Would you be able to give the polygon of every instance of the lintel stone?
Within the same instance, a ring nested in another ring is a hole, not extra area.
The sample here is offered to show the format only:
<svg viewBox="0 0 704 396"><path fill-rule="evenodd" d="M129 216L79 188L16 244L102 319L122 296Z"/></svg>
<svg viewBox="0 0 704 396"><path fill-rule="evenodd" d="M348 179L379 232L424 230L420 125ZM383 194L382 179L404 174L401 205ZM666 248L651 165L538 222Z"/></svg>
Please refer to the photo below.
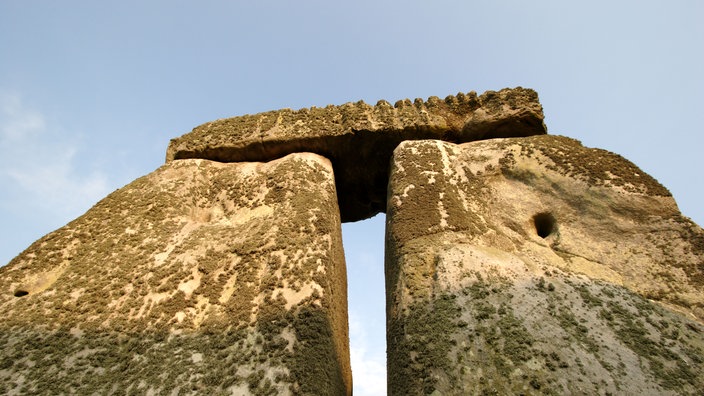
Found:
<svg viewBox="0 0 704 396"><path fill-rule="evenodd" d="M426 100L400 100L393 105L383 100L373 106L359 102L321 108L314 107L297 110L284 109L218 120L198 126L189 133L171 140L166 157L167 162L178 159L199 158L223 162L268 161L296 152L312 152L329 158L334 168L342 222L361 220L386 211L386 193L389 160L395 147L404 140L436 139L456 143L503 137L522 137L547 133L542 108L535 90L518 87L486 92L480 95L473 91L444 98L431 97Z"/></svg>

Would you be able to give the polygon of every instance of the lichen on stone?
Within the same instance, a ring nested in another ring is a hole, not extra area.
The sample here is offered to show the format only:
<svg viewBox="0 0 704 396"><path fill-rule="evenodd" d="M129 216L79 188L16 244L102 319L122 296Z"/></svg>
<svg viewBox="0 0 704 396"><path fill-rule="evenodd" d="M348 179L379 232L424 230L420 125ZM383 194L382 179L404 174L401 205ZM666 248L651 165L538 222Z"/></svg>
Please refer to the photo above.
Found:
<svg viewBox="0 0 704 396"><path fill-rule="evenodd" d="M7 292L0 295L0 311L5 319L0 326L0 343L3 353L0 381L8 392L40 394L111 393L131 392L146 393L309 394L311 389L328 389L331 394L345 394L351 391L346 303L346 277L332 167L326 159L310 154L295 154L273 162L226 164L203 160L176 160L106 197L83 216L36 242L1 270L0 285ZM27 294L17 296L16 290L27 290Z"/></svg>

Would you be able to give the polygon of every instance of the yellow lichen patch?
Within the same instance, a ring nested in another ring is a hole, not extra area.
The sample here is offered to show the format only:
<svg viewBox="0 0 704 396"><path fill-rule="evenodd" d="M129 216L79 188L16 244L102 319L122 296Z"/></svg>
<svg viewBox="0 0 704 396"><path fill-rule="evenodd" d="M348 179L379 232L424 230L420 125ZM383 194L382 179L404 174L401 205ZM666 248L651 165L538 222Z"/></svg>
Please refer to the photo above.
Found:
<svg viewBox="0 0 704 396"><path fill-rule="evenodd" d="M26 292L26 294L35 294L40 293L50 288L65 271L71 261L65 260L58 267L45 272L38 273L29 275L20 283L13 287L15 294L21 294L20 292Z"/></svg>
<svg viewBox="0 0 704 396"><path fill-rule="evenodd" d="M608 266L601 263L594 262L581 257L575 257L577 256L568 258L566 262L561 263L560 268L574 272L584 274L594 279L600 279L618 285L623 285L623 276Z"/></svg>
<svg viewBox="0 0 704 396"><path fill-rule="evenodd" d="M317 299L312 303L320 305L320 301L324 296L324 289L319 285L315 283L306 283L298 290L287 288L274 289L273 296L279 294L286 300L285 309L290 310L293 306L298 304L304 300L313 296Z"/></svg>

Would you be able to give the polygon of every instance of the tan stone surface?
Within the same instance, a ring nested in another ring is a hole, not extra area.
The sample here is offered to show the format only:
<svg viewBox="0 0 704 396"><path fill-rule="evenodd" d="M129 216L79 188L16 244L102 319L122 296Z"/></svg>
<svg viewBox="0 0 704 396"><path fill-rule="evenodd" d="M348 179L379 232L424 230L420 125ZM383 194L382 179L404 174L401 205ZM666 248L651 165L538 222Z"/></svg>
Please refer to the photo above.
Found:
<svg viewBox="0 0 704 396"><path fill-rule="evenodd" d="M500 137L526 136L546 133L542 109L535 91L521 88L487 92L479 96L474 92L449 96L444 101L432 96L426 102L420 99L399 101L393 106L384 100L373 106L360 102L334 106L296 110L285 109L213 121L197 127L193 131L171 141L167 153L167 161L186 158L201 158L226 162L249 161L267 161L294 152L314 152L330 159L334 166L342 221L354 221L370 217L385 210L389 159L394 148L403 140L434 139L461 142Z"/></svg>
<svg viewBox="0 0 704 396"><path fill-rule="evenodd" d="M437 141L403 142L394 153L389 184L386 265L387 289L389 389L391 394L480 394L487 390L501 394L530 393L577 394L695 394L704 387L704 292L704 230L682 216L667 190L624 158L602 150L586 149L572 139L554 136L537 136L517 139L496 139L459 145Z"/></svg>
<svg viewBox="0 0 704 396"><path fill-rule="evenodd" d="M0 271L0 338L0 393L5 394L312 394L351 394L351 377L348 348L346 277L334 180L330 161L314 154L293 154L269 163L222 164L204 160L173 161L108 196L80 218L40 239Z"/></svg>

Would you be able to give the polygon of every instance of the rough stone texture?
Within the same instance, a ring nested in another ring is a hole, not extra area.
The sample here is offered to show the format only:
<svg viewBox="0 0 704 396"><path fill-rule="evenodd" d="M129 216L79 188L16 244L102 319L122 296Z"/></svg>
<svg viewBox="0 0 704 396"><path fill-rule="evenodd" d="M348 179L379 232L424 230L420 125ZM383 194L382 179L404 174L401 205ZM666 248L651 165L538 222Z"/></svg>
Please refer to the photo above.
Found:
<svg viewBox="0 0 704 396"><path fill-rule="evenodd" d="M80 218L42 238L0 270L0 394L335 394L351 394L346 299L346 278L334 179L329 161L314 154L294 154L269 163L222 164L203 160L174 161L108 196Z"/></svg>
<svg viewBox="0 0 704 396"><path fill-rule="evenodd" d="M628 161L606 151L583 148L576 140L544 135L542 109L533 90L520 88L414 101L380 102L375 106L359 103L291 111L282 110L210 122L171 142L166 165L109 196L81 217L36 242L0 271L0 394L351 394L344 257L341 244L340 221L355 221L387 210L386 260L389 392L394 395L547 394L701 394L704 381L704 231L681 214L667 190Z"/></svg>
<svg viewBox="0 0 704 396"><path fill-rule="evenodd" d="M433 140L402 143L394 152L389 183L386 250L388 385L391 395L446 394L700 394L704 381L704 231L681 214L667 190L624 158L601 150L583 148L577 141L558 136L537 136L517 139L497 139L458 145Z"/></svg>
<svg viewBox="0 0 704 396"><path fill-rule="evenodd" d="M379 101L375 107L361 102L322 108L303 109L295 111L286 109L219 120L199 126L191 132L171 141L167 153L167 161L188 158L201 158L225 162L250 161L267 161L294 152L313 152L330 159L335 169L342 222L361 220L385 210L389 160L394 149L402 140L437 139L458 143L490 138L527 136L546 133L542 109L535 91L521 88L487 92L479 96L474 92L449 96L444 101L432 96L426 101L419 99L398 101L393 107L387 101Z"/></svg>

